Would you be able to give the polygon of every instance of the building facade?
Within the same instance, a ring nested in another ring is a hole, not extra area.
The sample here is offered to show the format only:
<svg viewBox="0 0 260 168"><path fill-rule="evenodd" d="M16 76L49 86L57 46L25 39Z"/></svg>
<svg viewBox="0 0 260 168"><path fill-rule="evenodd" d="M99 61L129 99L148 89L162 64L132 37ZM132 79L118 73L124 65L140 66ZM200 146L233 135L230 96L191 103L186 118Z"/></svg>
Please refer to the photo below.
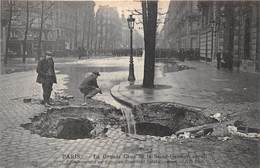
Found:
<svg viewBox="0 0 260 168"><path fill-rule="evenodd" d="M120 48L121 42L121 37L122 27L120 18L116 8L107 5L105 6L99 6L99 7L96 13L96 41L95 48L101 52L109 53L109 51L111 51L115 49Z"/></svg>
<svg viewBox="0 0 260 168"><path fill-rule="evenodd" d="M260 3L256 1L249 1L251 2L240 1L235 2L230 1L224 2L218 1L213 2L199 2L199 6L201 13L201 33L204 32L208 32L207 35L212 37L208 39L200 37L206 43L207 53L208 54L200 55L209 58L213 63L216 59L216 53L218 52L222 53L222 61L227 68L232 69L234 68L239 70L251 72L259 71L259 5Z"/></svg>
<svg viewBox="0 0 260 168"><path fill-rule="evenodd" d="M38 1L29 1L28 5L29 7L29 19L27 39L27 56L36 57L38 48L39 48L38 43L41 25L41 15L43 10L43 18L41 44L42 52L49 50L54 52L61 56L67 51L72 51L76 49L80 46L86 48L90 48L91 37L93 37L94 13L95 2L91 1L74 2L72 1L46 1L42 3ZM27 6L26 5L26 1L14 1L12 11L12 20L11 24L10 37L7 43L9 57L15 56L16 57L21 57L23 48L23 42L25 34ZM7 1L1 1L1 49L5 48L6 44L6 39L9 15L10 11L10 3ZM5 55L4 49L2 50L0 55Z"/></svg>
<svg viewBox="0 0 260 168"><path fill-rule="evenodd" d="M163 34L161 38L165 39L159 43L165 48L169 48L178 50L182 48L185 49L190 49L190 48L194 49L199 48L198 42L199 40L199 12L197 6L197 2L195 1L171 1L169 5L169 7L165 21L165 23L162 29Z"/></svg>
<svg viewBox="0 0 260 168"><path fill-rule="evenodd" d="M169 7L165 24L162 30L163 41L161 41L161 46L166 46L166 48L176 49L185 48L183 49L199 48L200 58L209 62L216 62L216 53L220 52L222 56L222 61L223 65L230 69L238 69L244 71L252 72L259 71L260 60L259 49L259 6L260 2L256 1L180 1L171 1Z"/></svg>

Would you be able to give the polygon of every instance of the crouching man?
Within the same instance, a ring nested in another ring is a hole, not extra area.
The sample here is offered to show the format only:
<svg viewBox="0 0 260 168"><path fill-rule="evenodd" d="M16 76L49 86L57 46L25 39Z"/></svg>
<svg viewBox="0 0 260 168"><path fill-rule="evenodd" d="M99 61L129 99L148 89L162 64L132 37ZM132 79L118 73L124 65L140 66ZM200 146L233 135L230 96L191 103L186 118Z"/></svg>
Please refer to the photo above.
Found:
<svg viewBox="0 0 260 168"><path fill-rule="evenodd" d="M92 72L92 74L91 75L86 77L82 82L79 87L80 91L84 94L84 104L81 105L86 105L86 100L89 99L90 99L98 93L102 94L102 92L97 83L97 79L100 74L99 72Z"/></svg>
<svg viewBox="0 0 260 168"><path fill-rule="evenodd" d="M38 83L42 84L43 94L43 102L45 106L49 106L51 105L50 100L50 98L52 90L53 83L57 83L56 76L54 68L54 62L51 56L52 55L51 52L46 52L45 54L38 63L37 67L37 71L38 75L36 81Z"/></svg>

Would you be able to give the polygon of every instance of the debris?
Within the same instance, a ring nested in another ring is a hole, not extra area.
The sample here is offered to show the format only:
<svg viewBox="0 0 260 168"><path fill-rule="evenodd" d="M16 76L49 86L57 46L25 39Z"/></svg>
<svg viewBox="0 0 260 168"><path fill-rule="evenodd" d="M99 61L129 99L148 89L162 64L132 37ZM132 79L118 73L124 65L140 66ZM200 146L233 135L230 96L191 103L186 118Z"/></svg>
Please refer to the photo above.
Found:
<svg viewBox="0 0 260 168"><path fill-rule="evenodd" d="M229 133L233 135L241 136L242 137L255 138L259 138L259 133L254 132L246 133L240 132L237 127L233 126L228 126L227 128Z"/></svg>
<svg viewBox="0 0 260 168"><path fill-rule="evenodd" d="M207 133L207 134L212 131L213 131L214 128L221 126L225 126L225 127L229 124L233 123L235 121L225 121L227 122L217 123L206 124L202 125L193 127L182 129L176 132L175 134L178 136L179 134L183 134L185 132L190 132L192 134L197 134L195 133L201 130L205 130L203 131Z"/></svg>
<svg viewBox="0 0 260 168"><path fill-rule="evenodd" d="M221 113L217 113L211 116L210 117L215 119L220 122L221 120Z"/></svg>
<svg viewBox="0 0 260 168"><path fill-rule="evenodd" d="M227 128L228 132L232 134L236 134L237 130L237 127L233 126L228 126Z"/></svg>
<svg viewBox="0 0 260 168"><path fill-rule="evenodd" d="M167 142L167 138L165 137L161 137L160 140L166 142Z"/></svg>
<svg viewBox="0 0 260 168"><path fill-rule="evenodd" d="M191 136L190 132L184 132L184 133L179 135L178 138L183 139L187 139L191 137Z"/></svg>
<svg viewBox="0 0 260 168"><path fill-rule="evenodd" d="M69 100L75 98L73 96L69 95L62 95L61 98L65 100Z"/></svg>
<svg viewBox="0 0 260 168"><path fill-rule="evenodd" d="M71 95L68 95L64 94L61 92L54 92L54 95L55 99L61 100L59 99L68 100L75 98Z"/></svg>
<svg viewBox="0 0 260 168"><path fill-rule="evenodd" d="M173 133L170 137L170 139L176 139L178 137L174 134Z"/></svg>
<svg viewBox="0 0 260 168"><path fill-rule="evenodd" d="M142 141L145 141L147 139L143 136L142 136L135 134L130 134L130 136L134 139Z"/></svg>
<svg viewBox="0 0 260 168"><path fill-rule="evenodd" d="M228 136L224 137L219 137L216 139L223 141L230 140L232 138L230 137L226 137Z"/></svg>

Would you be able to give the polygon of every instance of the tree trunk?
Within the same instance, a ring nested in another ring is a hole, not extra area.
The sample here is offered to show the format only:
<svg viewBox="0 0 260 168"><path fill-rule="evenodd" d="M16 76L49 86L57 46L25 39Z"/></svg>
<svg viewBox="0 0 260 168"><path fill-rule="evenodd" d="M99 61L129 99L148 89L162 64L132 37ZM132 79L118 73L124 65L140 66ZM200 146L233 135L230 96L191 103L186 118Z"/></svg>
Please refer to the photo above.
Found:
<svg viewBox="0 0 260 168"><path fill-rule="evenodd" d="M88 28L87 41L87 49L89 52L90 46L90 36L91 22L91 16L88 16Z"/></svg>
<svg viewBox="0 0 260 168"><path fill-rule="evenodd" d="M83 23L83 28L82 32L83 30L82 44L81 45L82 49L84 49L85 37L85 32L86 18L86 12L84 12Z"/></svg>
<svg viewBox="0 0 260 168"><path fill-rule="evenodd" d="M233 69L233 62L234 38L234 10L233 3L232 1L228 1L226 2L225 3L225 18L226 18L224 38L224 60L227 64L228 69L231 70Z"/></svg>
<svg viewBox="0 0 260 168"><path fill-rule="evenodd" d="M95 57L97 54L97 50L98 46L97 48L98 41L99 37L98 39L97 25L97 21L96 18L94 22L95 26L94 24L95 30L94 32L95 36L95 40L94 49Z"/></svg>
<svg viewBox="0 0 260 168"><path fill-rule="evenodd" d="M78 47L77 42L78 36L77 38L78 34L78 27L77 29L78 21L78 9L76 9L75 18L75 38L74 47L76 51Z"/></svg>
<svg viewBox="0 0 260 168"><path fill-rule="evenodd" d="M260 26L260 20L259 22L260 18L260 2L258 1L256 5L256 12L257 10L256 15L257 15L256 19L257 23L256 27L257 25L256 29L257 31L256 34L257 32L256 43L256 71L259 72L260 72L260 32L259 34Z"/></svg>
<svg viewBox="0 0 260 168"><path fill-rule="evenodd" d="M158 1L144 1L142 2L143 22L144 32L145 52L145 59L144 72L143 87L146 88L153 88L154 86L154 77L155 57L155 52L156 38L157 18L157 13Z"/></svg>
<svg viewBox="0 0 260 168"><path fill-rule="evenodd" d="M7 64L8 54L9 40L10 39L11 25L12 20L13 8L14 2L10 1L10 2L9 6L10 4L9 13L10 11L9 15L8 26L7 31L6 46L5 51L4 64Z"/></svg>
<svg viewBox="0 0 260 168"><path fill-rule="evenodd" d="M43 24L44 9L44 1L41 1L41 22L39 35L38 48L38 53L37 60L39 60L41 56L42 52L42 38Z"/></svg>
<svg viewBox="0 0 260 168"><path fill-rule="evenodd" d="M27 0L26 5L26 27L24 37L23 52L23 63L25 63L26 59L26 54L28 53L27 50L27 37L28 33L29 19L29 1Z"/></svg>

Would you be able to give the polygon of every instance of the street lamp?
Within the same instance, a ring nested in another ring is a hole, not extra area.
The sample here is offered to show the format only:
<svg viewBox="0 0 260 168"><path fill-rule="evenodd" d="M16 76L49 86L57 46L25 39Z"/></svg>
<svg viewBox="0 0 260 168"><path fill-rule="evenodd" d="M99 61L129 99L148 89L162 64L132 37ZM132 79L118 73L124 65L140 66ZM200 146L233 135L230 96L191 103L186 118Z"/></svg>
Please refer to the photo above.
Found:
<svg viewBox="0 0 260 168"><path fill-rule="evenodd" d="M132 38L132 35L134 27L135 18L132 17L132 15L129 15L128 19L127 17L128 26L130 30L130 55L129 68L129 72L128 81L132 83L135 81L134 71L133 56Z"/></svg>

